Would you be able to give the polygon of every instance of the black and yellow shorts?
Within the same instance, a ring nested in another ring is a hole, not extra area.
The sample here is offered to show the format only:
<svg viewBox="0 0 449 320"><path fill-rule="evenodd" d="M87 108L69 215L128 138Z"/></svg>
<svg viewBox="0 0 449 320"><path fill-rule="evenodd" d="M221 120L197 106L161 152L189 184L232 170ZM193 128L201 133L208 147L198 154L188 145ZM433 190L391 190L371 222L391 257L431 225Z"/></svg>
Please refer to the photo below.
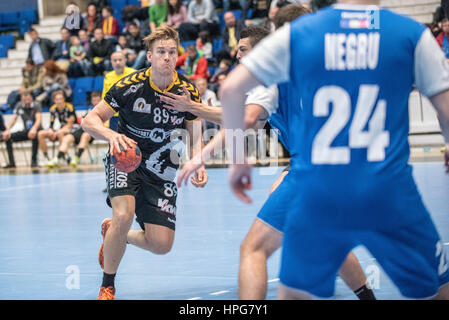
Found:
<svg viewBox="0 0 449 320"><path fill-rule="evenodd" d="M144 231L144 224L146 223L164 226L169 228L175 231L176 215L177 185L173 182L160 179L152 175L146 167L144 162L134 171L130 173L120 172L110 163L110 157L108 153L104 159L106 174L106 179L108 195L107 204L111 207L110 199L117 196L130 195L135 197L136 205L136 220Z"/></svg>

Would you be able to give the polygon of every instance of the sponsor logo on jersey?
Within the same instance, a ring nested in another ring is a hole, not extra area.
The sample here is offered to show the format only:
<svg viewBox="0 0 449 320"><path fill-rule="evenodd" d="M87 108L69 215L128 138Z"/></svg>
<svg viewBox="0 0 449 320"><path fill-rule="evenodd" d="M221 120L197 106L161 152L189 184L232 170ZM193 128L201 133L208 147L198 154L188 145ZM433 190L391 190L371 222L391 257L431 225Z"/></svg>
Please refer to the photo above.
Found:
<svg viewBox="0 0 449 320"><path fill-rule="evenodd" d="M131 93L135 93L138 89L144 85L144 83L139 83L135 85L132 85L128 90L127 89L123 95L124 96L126 96L130 94Z"/></svg>
<svg viewBox="0 0 449 320"><path fill-rule="evenodd" d="M117 102L114 98L111 98L110 105L114 108L118 109L119 107L118 103Z"/></svg>
<svg viewBox="0 0 449 320"><path fill-rule="evenodd" d="M174 215L176 215L176 207L173 205L169 204L169 200L167 199L163 199L159 198L158 201L158 206L162 212L168 213Z"/></svg>
<svg viewBox="0 0 449 320"><path fill-rule="evenodd" d="M143 98L138 98L134 103L133 107L133 111L135 112L146 113L151 113L151 104L147 104L145 99Z"/></svg>

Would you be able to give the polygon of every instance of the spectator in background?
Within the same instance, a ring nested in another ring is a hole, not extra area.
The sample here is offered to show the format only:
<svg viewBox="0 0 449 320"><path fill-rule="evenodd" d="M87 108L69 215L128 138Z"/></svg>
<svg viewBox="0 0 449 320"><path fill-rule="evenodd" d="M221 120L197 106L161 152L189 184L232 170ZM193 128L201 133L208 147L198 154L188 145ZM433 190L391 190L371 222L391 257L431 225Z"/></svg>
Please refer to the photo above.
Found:
<svg viewBox="0 0 449 320"><path fill-rule="evenodd" d="M70 65L69 69L67 73L68 77L75 77L90 76L91 74L91 70L90 63L87 58L87 54L84 48L81 44L79 38L76 36L71 36L70 59Z"/></svg>
<svg viewBox="0 0 449 320"><path fill-rule="evenodd" d="M82 14L79 11L78 5L74 2L73 1L68 3L66 11L67 16L64 20L62 28L66 27L69 31L71 36L75 35L78 36L79 32L82 28L86 28L87 25Z"/></svg>
<svg viewBox="0 0 449 320"><path fill-rule="evenodd" d="M201 31L198 36L196 43L197 51L207 59L211 59L212 57L213 46L212 45L212 40L208 31Z"/></svg>
<svg viewBox="0 0 449 320"><path fill-rule="evenodd" d="M224 17L225 25L222 31L222 48L216 55L217 61L221 61L223 58L230 59L234 59L237 51L237 43L238 45L240 31L246 27L246 26L243 20L237 20L233 12L225 12Z"/></svg>
<svg viewBox="0 0 449 320"><path fill-rule="evenodd" d="M210 106L220 107L220 103L218 100L216 95L213 91L208 89L208 84L207 79L203 78L197 78L194 83L201 97L201 100L206 104ZM203 132L207 130L208 129L212 129L214 128L219 129L219 126L217 124L207 121L203 118L202 121Z"/></svg>
<svg viewBox="0 0 449 320"><path fill-rule="evenodd" d="M182 0L168 0L168 10L167 25L177 30L179 30L178 29L182 23L187 22L187 7L182 4Z"/></svg>
<svg viewBox="0 0 449 320"><path fill-rule="evenodd" d="M7 102L8 109L13 108L20 101L20 97L24 92L28 91L32 94L33 98L35 98L42 93L42 85L44 74L44 70L42 66L36 66L32 59L28 59L25 66L22 70L22 82L21 87L17 90L13 91L8 95Z"/></svg>
<svg viewBox="0 0 449 320"><path fill-rule="evenodd" d="M69 84L67 76L65 72L52 60L49 60L44 63L44 76L42 82L43 93L38 96L36 100L41 103L44 107L53 104L52 96L54 91L62 90L66 97L70 97L72 93L72 90Z"/></svg>
<svg viewBox="0 0 449 320"><path fill-rule="evenodd" d="M134 63L137 57L135 51L128 46L127 37L124 35L120 35L118 39L118 43L114 48L114 52L122 52L126 59L126 66L131 67Z"/></svg>
<svg viewBox="0 0 449 320"><path fill-rule="evenodd" d="M237 1L229 0L222 0L223 6L223 12L227 12L231 10L231 2L235 2ZM246 0L238 0L238 2L241 10L245 6L246 2Z"/></svg>
<svg viewBox="0 0 449 320"><path fill-rule="evenodd" d="M91 42L89 50L87 54L88 58L91 63L94 76L101 75L106 71L111 71L111 66L110 57L114 49L113 45L111 42L104 38L103 31L101 28L96 28L94 32L95 41Z"/></svg>
<svg viewBox="0 0 449 320"><path fill-rule="evenodd" d="M70 130L68 134L64 135L60 143L58 150L58 154L50 161L46 163L46 166L50 168L58 167L62 165L65 159L69 160L67 157L70 145L74 143L77 147L76 154L71 158L69 162L72 167L76 168L82 155L87 147L94 139L86 132L82 129L80 123L81 119L77 119ZM83 116L84 118L92 108L101 101L101 93L96 91L91 93L91 105Z"/></svg>
<svg viewBox="0 0 449 320"><path fill-rule="evenodd" d="M53 92L51 97L55 104L50 107L50 124L49 129L39 131L38 135L38 139L39 145L47 161L50 161L48 154L48 150L46 142L46 138L53 142L57 140L61 142L64 136L69 133L73 125L76 121L76 114L73 105L65 101L65 96L63 91L59 90ZM55 127L55 120L58 119L60 126L60 128L56 130Z"/></svg>
<svg viewBox="0 0 449 320"><path fill-rule="evenodd" d="M246 4L242 10L242 17L245 21L246 25L258 25L264 22L265 18L267 18L269 14L270 5L272 0L246 0ZM252 9L252 13L251 18L248 17L248 13L249 9Z"/></svg>
<svg viewBox="0 0 449 320"><path fill-rule="evenodd" d="M89 49L90 45L90 39L86 30L85 29L81 29L79 32L78 36L80 41L80 43L83 47L85 52L87 53Z"/></svg>
<svg viewBox="0 0 449 320"><path fill-rule="evenodd" d="M445 54L446 58L449 58L449 20L448 18L444 18L441 23L442 23L442 30L438 35L436 38L437 41L440 46Z"/></svg>
<svg viewBox="0 0 449 320"><path fill-rule="evenodd" d="M168 12L168 8L166 0L155 0L155 3L149 7L149 24L151 32L154 32L162 23L166 23L167 21Z"/></svg>
<svg viewBox="0 0 449 320"><path fill-rule="evenodd" d="M122 51L116 51L111 56L111 61L113 70L105 75L103 88L102 95L102 99L112 86L118 81L122 78L136 71L132 68L126 67L126 58ZM118 121L118 113L116 113L109 121L108 125L111 130L117 131Z"/></svg>
<svg viewBox="0 0 449 320"><path fill-rule="evenodd" d="M100 14L97 12L97 8L94 4L90 3L87 8L87 11L83 16L85 23L87 33L90 39L91 38L93 37L94 30L101 27L101 22L102 22Z"/></svg>
<svg viewBox="0 0 449 320"><path fill-rule="evenodd" d="M221 84L227 76L231 70L232 62L230 59L222 59L219 63L219 65L210 79L210 86L213 91L217 93Z"/></svg>
<svg viewBox="0 0 449 320"><path fill-rule="evenodd" d="M140 69L144 67L146 63L146 53L147 51L142 40L143 39L141 35L140 30L138 25L134 23L130 23L129 28L129 33L126 37L127 43L127 47L132 50L138 56L134 59L131 58L132 64L132 68L136 70Z"/></svg>
<svg viewBox="0 0 449 320"><path fill-rule="evenodd" d="M102 15L103 19L101 24L104 36L104 38L109 40L110 39L115 42L117 42L118 37L120 33L119 26L117 21L114 16L113 18L113 13L114 11L112 7L108 6L107 6L102 9Z"/></svg>
<svg viewBox="0 0 449 320"><path fill-rule="evenodd" d="M31 28L29 31L29 35L32 41L31 46L30 44L28 55L28 59L32 59L35 65L42 65L45 61L50 59L53 53L54 45L52 41L48 39L44 38L40 38L38 33L35 29Z"/></svg>
<svg viewBox="0 0 449 320"><path fill-rule="evenodd" d="M17 103L14 110L14 114L6 128L6 130L0 133L0 141L6 142L6 145L8 154L9 164L4 168L15 168L15 163L12 143L22 141L32 140L32 144L31 167L37 167L38 139L37 139L39 130L41 130L42 116L42 107L38 102L34 102L31 92L27 91L23 91L21 94L21 101ZM23 123L23 129L17 132L11 133L11 130L15 124L19 117L20 117Z"/></svg>
<svg viewBox="0 0 449 320"><path fill-rule="evenodd" d="M187 18L187 22L181 24L178 31L179 33L180 41L196 40L200 31L204 31L205 30L209 31L212 37L219 34L219 24L215 9L213 4L211 0L191 0L188 7Z"/></svg>
<svg viewBox="0 0 449 320"><path fill-rule="evenodd" d="M207 59L198 52L195 45L188 45L186 51L183 55L179 56L176 65L177 68L182 68L185 72L185 76L190 79L193 80L200 78L209 78L208 63Z"/></svg>
<svg viewBox="0 0 449 320"><path fill-rule="evenodd" d="M63 27L60 32L61 36L61 40L56 41L54 50L52 56L51 60L55 60L57 64L62 70L67 71L69 67L70 63L70 49L71 45L70 40L70 31L66 28Z"/></svg>

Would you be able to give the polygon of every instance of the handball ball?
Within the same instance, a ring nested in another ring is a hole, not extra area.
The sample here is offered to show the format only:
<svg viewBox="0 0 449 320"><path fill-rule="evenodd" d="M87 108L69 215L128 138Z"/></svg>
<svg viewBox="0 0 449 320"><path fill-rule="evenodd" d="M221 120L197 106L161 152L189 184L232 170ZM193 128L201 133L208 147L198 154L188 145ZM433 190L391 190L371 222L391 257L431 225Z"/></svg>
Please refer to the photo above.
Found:
<svg viewBox="0 0 449 320"><path fill-rule="evenodd" d="M141 162L142 158L142 154L140 149L137 144L133 144L133 147L128 147L126 151L123 151L123 146L119 146L122 152L111 155L111 162L114 167L119 171L129 173L137 169Z"/></svg>

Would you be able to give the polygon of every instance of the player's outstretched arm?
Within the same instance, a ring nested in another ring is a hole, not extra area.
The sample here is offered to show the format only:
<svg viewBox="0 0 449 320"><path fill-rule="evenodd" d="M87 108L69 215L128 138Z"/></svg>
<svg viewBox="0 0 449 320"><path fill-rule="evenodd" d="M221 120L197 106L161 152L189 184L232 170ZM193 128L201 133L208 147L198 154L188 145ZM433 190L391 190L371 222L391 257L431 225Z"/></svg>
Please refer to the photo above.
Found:
<svg viewBox="0 0 449 320"><path fill-rule="evenodd" d="M219 94L219 98L223 106L223 126L227 130L245 129L244 113L245 94L253 88L261 84L259 80L253 76L249 70L243 65L238 65L229 75L221 86ZM252 201L245 192L251 188L251 166L245 161L237 164L236 159L231 159L232 163L230 169L229 181L232 190L239 199L248 203ZM232 141L226 141L226 148L229 154L236 155L242 152L242 150L236 150L236 144Z"/></svg>
<svg viewBox="0 0 449 320"><path fill-rule="evenodd" d="M445 141L446 146L445 151L444 157L445 161L446 171L449 172L449 90L447 90L434 96L429 98L434 106L438 114L438 118L440 125Z"/></svg>
<svg viewBox="0 0 449 320"><path fill-rule="evenodd" d="M202 103L196 102L191 99L190 94L187 89L183 86L184 95L177 95L169 92L165 92L163 96L160 97L161 101L165 103L164 107L168 109L175 110L181 112L189 112L201 118L206 120L217 124L221 124L222 116L222 108L208 105Z"/></svg>
<svg viewBox="0 0 449 320"><path fill-rule="evenodd" d="M123 150L126 151L128 147L132 147L132 145L137 143L135 141L122 134L120 134L104 126L103 123L110 119L113 116L114 112L103 100L98 105L93 108L82 120L81 125L84 131L88 133L96 139L108 141L110 146L110 154L119 153Z"/></svg>
<svg viewBox="0 0 449 320"><path fill-rule="evenodd" d="M193 121L189 121L186 123L186 127L189 133L190 137L190 142L192 158L196 156L201 154L202 147L204 143L202 138L201 121L198 119ZM195 171L195 175L191 179L191 183L196 187L203 187L207 184L208 180L208 175L203 164L201 164Z"/></svg>

